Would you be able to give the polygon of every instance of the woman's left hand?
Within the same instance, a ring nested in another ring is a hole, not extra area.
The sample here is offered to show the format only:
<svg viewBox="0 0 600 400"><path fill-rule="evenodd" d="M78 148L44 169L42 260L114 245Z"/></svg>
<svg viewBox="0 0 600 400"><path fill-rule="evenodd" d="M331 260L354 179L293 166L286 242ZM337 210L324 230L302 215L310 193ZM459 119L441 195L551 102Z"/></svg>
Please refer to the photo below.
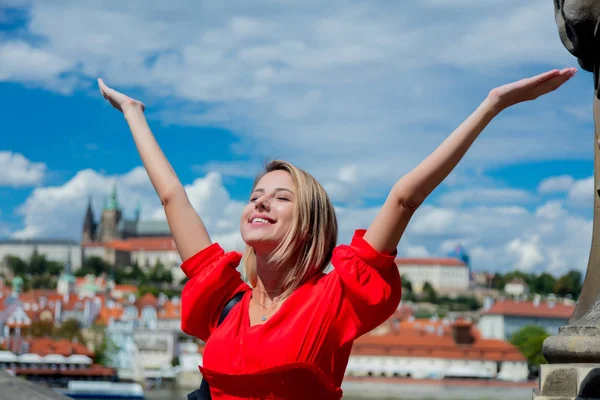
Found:
<svg viewBox="0 0 600 400"><path fill-rule="evenodd" d="M552 70L536 76L524 79L498 87L490 91L488 98L492 103L495 109L499 111L521 102L534 100L541 96L551 92L557 89L574 76L577 70L576 68L567 68L560 70Z"/></svg>

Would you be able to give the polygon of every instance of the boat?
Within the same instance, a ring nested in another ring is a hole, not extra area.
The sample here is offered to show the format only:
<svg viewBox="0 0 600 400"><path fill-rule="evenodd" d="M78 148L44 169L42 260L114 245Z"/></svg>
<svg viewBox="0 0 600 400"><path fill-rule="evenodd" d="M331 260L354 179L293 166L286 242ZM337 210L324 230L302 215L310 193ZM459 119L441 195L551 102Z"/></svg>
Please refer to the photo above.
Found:
<svg viewBox="0 0 600 400"><path fill-rule="evenodd" d="M115 399L138 400L145 400L144 390L141 384L137 383L109 382L93 381L70 381L66 389L54 389L59 393L73 399Z"/></svg>

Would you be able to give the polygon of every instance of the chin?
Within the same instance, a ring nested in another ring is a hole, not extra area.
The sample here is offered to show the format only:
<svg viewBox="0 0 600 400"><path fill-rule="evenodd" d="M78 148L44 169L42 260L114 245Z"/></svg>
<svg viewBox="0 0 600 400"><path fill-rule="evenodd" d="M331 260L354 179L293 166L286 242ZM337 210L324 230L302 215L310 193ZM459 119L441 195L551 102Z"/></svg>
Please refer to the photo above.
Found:
<svg viewBox="0 0 600 400"><path fill-rule="evenodd" d="M251 247L256 251L254 252L263 253L269 253L273 251L278 245L280 241L273 238L260 237L256 235L243 235L243 239L246 244Z"/></svg>

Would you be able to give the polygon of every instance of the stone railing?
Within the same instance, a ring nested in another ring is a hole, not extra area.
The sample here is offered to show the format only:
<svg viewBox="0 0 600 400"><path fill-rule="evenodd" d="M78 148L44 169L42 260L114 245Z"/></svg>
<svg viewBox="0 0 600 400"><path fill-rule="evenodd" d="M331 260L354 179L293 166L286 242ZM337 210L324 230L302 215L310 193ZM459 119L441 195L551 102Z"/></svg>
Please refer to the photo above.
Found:
<svg viewBox="0 0 600 400"><path fill-rule="evenodd" d="M69 400L69 398L61 395L53 390L42 385L27 381L27 380L14 376L3 370L0 370L0 399L21 400Z"/></svg>

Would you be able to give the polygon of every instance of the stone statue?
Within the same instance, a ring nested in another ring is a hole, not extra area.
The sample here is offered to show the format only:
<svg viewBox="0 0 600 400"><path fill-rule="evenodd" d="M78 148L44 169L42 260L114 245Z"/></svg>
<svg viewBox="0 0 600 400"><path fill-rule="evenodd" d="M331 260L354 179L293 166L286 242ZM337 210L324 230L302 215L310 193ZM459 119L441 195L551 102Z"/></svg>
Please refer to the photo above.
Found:
<svg viewBox="0 0 600 400"><path fill-rule="evenodd" d="M555 17L560 39L568 51L577 58L581 67L585 70L590 72L594 72L594 66L597 61L597 56L594 51L595 41L595 32L599 20L600 12L600 1L594 0L554 0L555 6Z"/></svg>
<svg viewBox="0 0 600 400"><path fill-rule="evenodd" d="M594 100L593 111L595 124L594 165L595 190L599 195L594 197L594 214L591 250L585 279L580 297L575 310L568 324L560 328L558 335L547 338L543 347L543 353L549 365L542 365L540 380L540 390L534 391L533 399L600 399L600 195L598 182L600 178L600 96L599 89L600 51L600 0L554 0L556 21L560 39L568 51L577 58L581 68L594 74Z"/></svg>

